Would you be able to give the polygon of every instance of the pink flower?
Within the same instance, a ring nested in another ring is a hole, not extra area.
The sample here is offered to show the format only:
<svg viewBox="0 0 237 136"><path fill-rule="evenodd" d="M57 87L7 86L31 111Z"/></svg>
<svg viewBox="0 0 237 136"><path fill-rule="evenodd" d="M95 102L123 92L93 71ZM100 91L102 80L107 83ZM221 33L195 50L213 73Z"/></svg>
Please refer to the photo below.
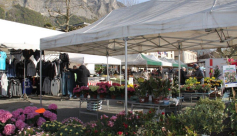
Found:
<svg viewBox="0 0 237 136"><path fill-rule="evenodd" d="M118 115L124 116L125 115L125 111L121 111Z"/></svg>
<svg viewBox="0 0 237 136"><path fill-rule="evenodd" d="M25 114L27 114L33 112L38 109L37 107L33 106L29 106L25 107L25 108L23 112Z"/></svg>
<svg viewBox="0 0 237 136"><path fill-rule="evenodd" d="M45 111L43 114L43 116L49 119L50 119L50 121L56 120L57 119L57 115L49 111Z"/></svg>
<svg viewBox="0 0 237 136"><path fill-rule="evenodd" d="M108 125L109 127L113 127L114 126L114 122L110 121L108 121Z"/></svg>
<svg viewBox="0 0 237 136"><path fill-rule="evenodd" d="M18 129L21 130L27 125L21 120L17 120L15 124Z"/></svg>
<svg viewBox="0 0 237 136"><path fill-rule="evenodd" d="M101 119L107 119L109 117L104 114L102 116L101 114Z"/></svg>
<svg viewBox="0 0 237 136"><path fill-rule="evenodd" d="M17 120L20 120L25 121L25 116L26 115L22 114L18 116Z"/></svg>
<svg viewBox="0 0 237 136"><path fill-rule="evenodd" d="M97 123L91 123L91 127L93 128L98 125L95 124Z"/></svg>
<svg viewBox="0 0 237 136"><path fill-rule="evenodd" d="M16 119L15 118L11 118L11 120L12 122L16 122Z"/></svg>
<svg viewBox="0 0 237 136"><path fill-rule="evenodd" d="M15 130L15 125L11 124L7 124L4 128L3 134L7 135L11 135L14 134Z"/></svg>
<svg viewBox="0 0 237 136"><path fill-rule="evenodd" d="M40 116L37 122L37 125L40 126L47 121L43 118L41 117Z"/></svg>
<svg viewBox="0 0 237 136"><path fill-rule="evenodd" d="M32 112L27 115L27 119L31 119L35 117L35 116L39 116L39 113L33 112Z"/></svg>
<svg viewBox="0 0 237 136"><path fill-rule="evenodd" d="M77 123L83 124L83 122L79 119L76 117L70 117L68 118L63 120L62 123L62 124L74 122L79 122Z"/></svg>
<svg viewBox="0 0 237 136"><path fill-rule="evenodd" d="M12 112L13 118L17 119L20 114L23 113L24 110L21 108L19 109L18 109Z"/></svg>
<svg viewBox="0 0 237 136"><path fill-rule="evenodd" d="M49 110L57 110L57 105L55 104L50 104L48 107Z"/></svg>
<svg viewBox="0 0 237 136"><path fill-rule="evenodd" d="M115 121L117 120L117 117L115 116L113 116L109 119Z"/></svg>
<svg viewBox="0 0 237 136"><path fill-rule="evenodd" d="M2 123L6 123L6 121L10 119L12 116L12 115L9 111L1 110L0 111L0 120Z"/></svg>

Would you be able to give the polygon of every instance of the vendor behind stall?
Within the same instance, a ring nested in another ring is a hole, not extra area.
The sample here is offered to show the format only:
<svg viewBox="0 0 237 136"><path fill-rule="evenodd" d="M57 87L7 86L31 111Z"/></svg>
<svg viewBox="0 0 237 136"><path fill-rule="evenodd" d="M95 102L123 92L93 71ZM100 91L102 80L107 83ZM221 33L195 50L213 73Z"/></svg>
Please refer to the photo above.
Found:
<svg viewBox="0 0 237 136"><path fill-rule="evenodd" d="M204 76L203 72L197 64L194 64L193 67L196 71L195 71L194 75L190 75L193 77L196 77L197 81L201 83L199 84L204 84Z"/></svg>
<svg viewBox="0 0 237 136"><path fill-rule="evenodd" d="M77 74L76 84L80 86L87 86L88 82L88 78L90 75L90 73L88 69L83 65L81 65L78 69L75 67L72 69L67 69L70 71Z"/></svg>

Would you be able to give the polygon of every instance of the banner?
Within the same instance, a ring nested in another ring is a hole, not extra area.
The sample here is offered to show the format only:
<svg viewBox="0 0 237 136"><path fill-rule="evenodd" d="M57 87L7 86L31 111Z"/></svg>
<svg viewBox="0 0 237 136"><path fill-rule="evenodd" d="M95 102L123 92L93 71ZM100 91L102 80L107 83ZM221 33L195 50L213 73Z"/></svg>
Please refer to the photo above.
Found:
<svg viewBox="0 0 237 136"><path fill-rule="evenodd" d="M225 87L237 87L236 74L236 70L235 65L229 65L227 66L223 66L223 70L224 80Z"/></svg>

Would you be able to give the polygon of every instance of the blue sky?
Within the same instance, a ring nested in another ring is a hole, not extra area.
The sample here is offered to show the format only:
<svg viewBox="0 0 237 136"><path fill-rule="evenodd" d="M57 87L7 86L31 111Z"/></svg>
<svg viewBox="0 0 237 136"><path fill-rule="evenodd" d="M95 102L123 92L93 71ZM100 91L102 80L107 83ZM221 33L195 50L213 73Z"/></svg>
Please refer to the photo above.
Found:
<svg viewBox="0 0 237 136"><path fill-rule="evenodd" d="M149 0L139 0L140 4L141 2L145 2Z"/></svg>

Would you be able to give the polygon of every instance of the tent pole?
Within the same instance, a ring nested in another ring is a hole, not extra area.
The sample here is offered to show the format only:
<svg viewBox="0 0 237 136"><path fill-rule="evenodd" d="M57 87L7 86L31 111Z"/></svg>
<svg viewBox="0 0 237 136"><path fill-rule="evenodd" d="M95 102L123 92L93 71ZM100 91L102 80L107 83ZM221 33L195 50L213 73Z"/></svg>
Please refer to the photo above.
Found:
<svg viewBox="0 0 237 136"><path fill-rule="evenodd" d="M126 115L128 115L127 106L127 69L128 71L127 66L127 38L128 40L127 36L125 39L124 37L125 47L125 111Z"/></svg>
<svg viewBox="0 0 237 136"><path fill-rule="evenodd" d="M40 50L40 105L42 108L42 50Z"/></svg>
<svg viewBox="0 0 237 136"><path fill-rule="evenodd" d="M121 61L120 63L120 86L121 84Z"/></svg>
<svg viewBox="0 0 237 136"><path fill-rule="evenodd" d="M107 83L109 80L109 70L108 66L109 68L108 61L108 51L107 53L107 57L106 55L107 59Z"/></svg>
<svg viewBox="0 0 237 136"><path fill-rule="evenodd" d="M179 50L179 72L178 77L179 75L179 81L178 79L179 83L179 98L180 96L180 85L181 77L180 79L181 75L180 76L181 72L180 69L181 71L180 58L180 48Z"/></svg>

